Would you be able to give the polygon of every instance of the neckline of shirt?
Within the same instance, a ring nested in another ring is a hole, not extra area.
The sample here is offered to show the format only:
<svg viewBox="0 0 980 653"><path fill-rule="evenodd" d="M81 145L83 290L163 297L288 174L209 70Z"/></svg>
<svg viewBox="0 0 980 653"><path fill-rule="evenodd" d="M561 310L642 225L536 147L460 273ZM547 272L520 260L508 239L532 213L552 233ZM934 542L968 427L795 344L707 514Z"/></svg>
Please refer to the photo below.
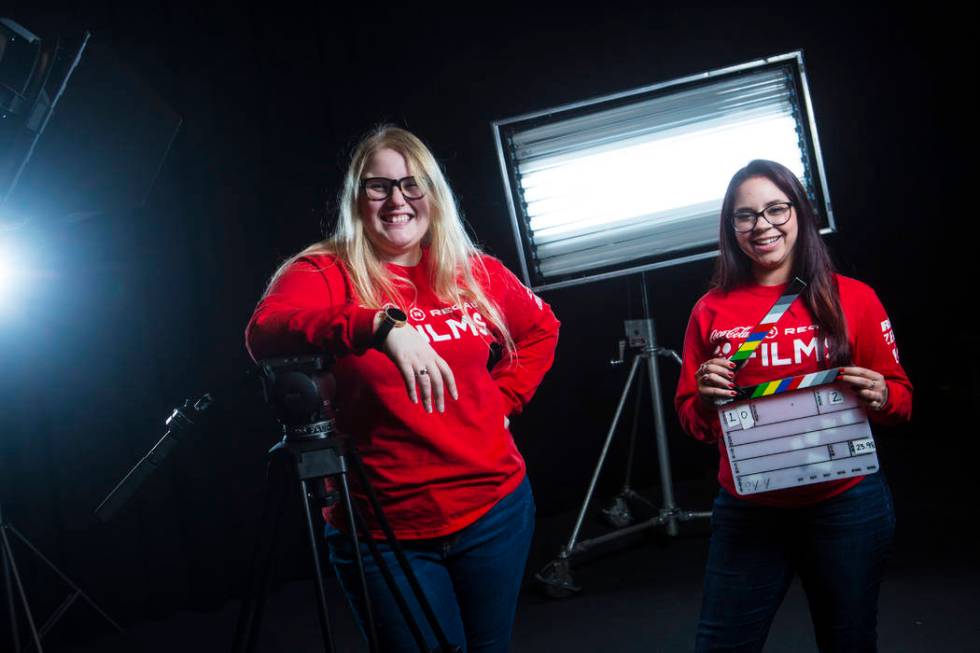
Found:
<svg viewBox="0 0 980 653"><path fill-rule="evenodd" d="M386 266L405 271L410 273L422 269L422 264L428 259L429 247L422 247L421 255L417 263L413 265L405 265L393 262L386 262Z"/></svg>

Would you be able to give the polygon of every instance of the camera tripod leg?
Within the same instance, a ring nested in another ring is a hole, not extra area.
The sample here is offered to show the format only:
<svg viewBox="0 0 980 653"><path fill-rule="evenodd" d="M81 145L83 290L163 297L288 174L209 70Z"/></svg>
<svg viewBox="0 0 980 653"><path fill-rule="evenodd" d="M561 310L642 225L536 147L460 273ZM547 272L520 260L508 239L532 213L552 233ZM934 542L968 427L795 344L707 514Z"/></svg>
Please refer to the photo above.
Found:
<svg viewBox="0 0 980 653"><path fill-rule="evenodd" d="M366 536L364 540L369 548L371 554L376 563L395 602L421 653L428 651L424 635L412 612L387 563L373 538ZM368 532L360 511L353 512L356 522L357 528L363 532ZM369 606L367 581L363 582L363 590L365 597L365 604ZM359 551L355 550L359 556Z"/></svg>
<svg viewBox="0 0 980 653"><path fill-rule="evenodd" d="M254 547L250 575L240 610L232 651L236 653L246 653L254 651L258 635L272 561L277 542L277 538L285 496L285 480L283 473L284 461L273 456L268 466L265 496Z"/></svg>
<svg viewBox="0 0 980 653"><path fill-rule="evenodd" d="M369 500L373 511L390 547L405 575L406 579L438 642L439 651L447 653L455 651L462 651L460 647L450 644L447 637L424 592L412 567L393 532L367 476L357 451L351 448L348 453L348 457Z"/></svg>
<svg viewBox="0 0 980 653"><path fill-rule="evenodd" d="M369 650L373 653L380 651L379 641L377 635L377 625L374 615L361 553L359 539L357 534L359 529L366 533L360 513L355 507L351 498L349 484L346 473L339 475L341 486L341 492L347 517L349 534L359 581L362 591ZM375 550L368 536L368 542L373 554Z"/></svg>
<svg viewBox="0 0 980 653"><path fill-rule="evenodd" d="M330 628L323 577L319 542L323 535L318 535L314 526L313 516L310 507L310 481L301 478L300 482L302 503L307 526L307 530L314 569L314 579L318 608L318 615L322 638L326 653L331 653L334 649L334 642ZM318 479L311 482L323 483L322 479Z"/></svg>

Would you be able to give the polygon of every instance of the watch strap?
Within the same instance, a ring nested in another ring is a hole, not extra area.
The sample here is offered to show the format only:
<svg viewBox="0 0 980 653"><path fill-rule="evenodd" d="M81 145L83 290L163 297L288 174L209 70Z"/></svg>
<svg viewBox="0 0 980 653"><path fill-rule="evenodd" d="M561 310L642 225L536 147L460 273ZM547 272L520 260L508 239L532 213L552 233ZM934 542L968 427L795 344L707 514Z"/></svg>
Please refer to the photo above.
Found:
<svg viewBox="0 0 980 653"><path fill-rule="evenodd" d="M388 335L393 328L404 326L407 320L406 314L398 308L389 306L383 309L382 314L382 321L374 335L372 342L372 348L380 349Z"/></svg>

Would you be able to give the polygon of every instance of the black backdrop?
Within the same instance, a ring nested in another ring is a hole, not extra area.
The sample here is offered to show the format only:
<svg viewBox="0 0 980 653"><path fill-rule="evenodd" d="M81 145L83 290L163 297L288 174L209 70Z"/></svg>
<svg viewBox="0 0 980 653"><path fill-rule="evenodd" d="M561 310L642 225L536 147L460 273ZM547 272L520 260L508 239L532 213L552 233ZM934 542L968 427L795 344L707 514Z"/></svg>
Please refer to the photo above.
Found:
<svg viewBox="0 0 980 653"><path fill-rule="evenodd" d="M949 335L965 328L950 315L951 273L946 267L973 235L968 227L973 204L955 183L961 165L957 122L965 114L952 90L966 44L952 27L957 17L813 5L659 7L647 3L629 10L484 6L474 10L431 11L409 4L327 8L326 2L249 9L232 2L221 6L115 3L20 4L3 11L40 35L91 28L95 39L111 46L185 121L146 210L104 217L35 234L34 262L45 273L20 292L25 303L21 320L0 324L0 496L7 518L123 621L215 607L240 590L263 480L263 451L276 439L276 430L254 393L226 393L200 436L185 444L110 525L95 521L92 508L162 433L162 420L182 399L233 384L247 366L241 332L276 263L318 237L324 208L337 190L346 154L358 135L378 121L395 121L424 137L446 168L476 239L514 269L517 263L489 125L490 120L803 48L839 232L828 238L841 270L876 287L894 323L906 368L916 384L916 414L911 426L879 434L885 469L889 469L900 509L900 519L920 530L944 529L943 542L955 539L956 522L942 520L969 506L961 489L970 470L962 438L946 438L952 410L976 399L976 381L965 356L953 367ZM624 318L640 316L637 282L628 278L543 294L564 323L555 367L515 430L536 490L540 513L547 516L575 506L583 491L622 382L623 371L608 370ZM661 270L648 275L654 315L663 344L679 348L690 307L706 287L710 261ZM685 483L712 485L717 454L683 436L669 417L675 477ZM20 553L27 581L41 606L59 601L56 582ZM286 578L307 574L299 530L286 543L281 568ZM640 446L641 484L656 485L651 445ZM929 497L935 510L902 514L902 495ZM670 405L677 368L663 364L665 404ZM957 435L971 432L968 422L957 421ZM615 474L604 479L602 489L614 488Z"/></svg>

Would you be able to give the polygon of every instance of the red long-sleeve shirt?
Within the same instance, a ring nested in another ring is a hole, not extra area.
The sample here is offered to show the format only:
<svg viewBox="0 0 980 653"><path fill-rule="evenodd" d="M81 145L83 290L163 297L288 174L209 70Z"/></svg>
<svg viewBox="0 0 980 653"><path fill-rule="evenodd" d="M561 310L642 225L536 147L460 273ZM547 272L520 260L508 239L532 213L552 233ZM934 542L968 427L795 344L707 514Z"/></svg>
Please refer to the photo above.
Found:
<svg viewBox="0 0 980 653"><path fill-rule="evenodd" d="M683 363L674 405L685 430L699 440L718 443L720 458L718 481L727 491L736 496L729 460L723 441L716 409L707 407L699 400L695 375L700 364L712 358L731 356L789 284L774 286L749 285L725 293L717 289L709 291L695 305L688 324L684 344ZM841 305L847 325L853 365L870 369L883 374L888 388L888 400L881 411L868 414L873 423L897 422L910 419L912 386L901 364L891 324L876 294L868 285L837 274ZM819 370L817 339L819 331L805 302L798 298L765 338L759 348L736 375L738 385L747 386ZM857 484L863 477L852 478L744 496L746 500L773 506L800 506L822 501Z"/></svg>
<svg viewBox="0 0 980 653"><path fill-rule="evenodd" d="M389 264L389 270L415 284L393 301L408 314L408 328L415 328L452 369L460 398L446 397L445 413L429 412L409 399L402 375L386 354L371 348L373 320L378 309L361 306L345 269L335 258L325 255L310 256L292 263L275 281L260 302L246 330L246 344L253 358L325 351L335 356L337 427L353 438L397 537L407 539L433 538L451 534L474 522L523 480L526 468L503 418L521 411L552 364L560 324L548 305L526 288L497 260L484 255L473 262L474 274L505 320L516 348L515 356L507 356L488 372L489 343L500 340L485 318L471 307L467 309L473 320L465 319L459 307L450 306L434 297L429 281L428 249L417 266L408 267ZM354 499L366 506L362 493L351 476ZM369 520L373 535L381 535L373 520Z"/></svg>

